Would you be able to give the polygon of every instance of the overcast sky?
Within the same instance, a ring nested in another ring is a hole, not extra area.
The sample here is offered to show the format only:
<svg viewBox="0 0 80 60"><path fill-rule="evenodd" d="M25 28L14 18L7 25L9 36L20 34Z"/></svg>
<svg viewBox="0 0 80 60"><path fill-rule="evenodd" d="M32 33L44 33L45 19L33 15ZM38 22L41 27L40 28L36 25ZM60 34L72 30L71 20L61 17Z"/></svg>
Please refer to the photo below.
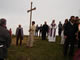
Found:
<svg viewBox="0 0 80 60"><path fill-rule="evenodd" d="M33 0L31 1L33 1L33 7L34 7L38 8L34 11L33 10L33 15L32 20L33 20L37 23L35 24L39 24L39 25L44 23L44 21L47 21L50 26L51 21L54 19L55 19L57 24L58 24L59 21L63 21L61 22L63 23L65 19L70 17L72 15L76 16L80 16L80 6L79 8L80 4L80 0ZM7 23L8 29L11 28L12 28L13 33L15 33L15 30L19 23L20 24L21 24L24 29L24 33L27 34L28 34L29 20L30 16L29 18L30 14L26 12L28 11L26 10L30 9L30 2L31 0L5 0L0 0L0 18L6 18L7 19Z"/></svg>

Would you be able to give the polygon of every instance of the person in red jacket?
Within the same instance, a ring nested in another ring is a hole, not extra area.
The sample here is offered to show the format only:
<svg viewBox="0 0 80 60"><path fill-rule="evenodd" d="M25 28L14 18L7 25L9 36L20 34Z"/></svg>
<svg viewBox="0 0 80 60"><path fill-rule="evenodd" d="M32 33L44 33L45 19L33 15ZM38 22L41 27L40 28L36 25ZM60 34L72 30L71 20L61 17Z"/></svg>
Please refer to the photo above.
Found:
<svg viewBox="0 0 80 60"><path fill-rule="evenodd" d="M9 31L11 37L12 35L12 29L10 27Z"/></svg>

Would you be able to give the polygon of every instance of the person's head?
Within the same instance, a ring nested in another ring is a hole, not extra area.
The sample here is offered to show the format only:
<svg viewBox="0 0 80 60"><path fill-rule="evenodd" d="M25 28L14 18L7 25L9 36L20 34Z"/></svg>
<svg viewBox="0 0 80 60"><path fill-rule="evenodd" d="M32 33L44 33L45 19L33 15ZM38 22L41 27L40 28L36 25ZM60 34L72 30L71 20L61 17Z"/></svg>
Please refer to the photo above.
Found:
<svg viewBox="0 0 80 60"><path fill-rule="evenodd" d="M6 27L6 19L5 18L1 18L0 21L0 26Z"/></svg>
<svg viewBox="0 0 80 60"><path fill-rule="evenodd" d="M44 23L45 24L47 24L46 20Z"/></svg>
<svg viewBox="0 0 80 60"><path fill-rule="evenodd" d="M65 19L65 22L63 23L67 24L68 23L68 19Z"/></svg>
<svg viewBox="0 0 80 60"><path fill-rule="evenodd" d="M74 23L78 24L79 18L80 17L76 16L74 22Z"/></svg>
<svg viewBox="0 0 80 60"><path fill-rule="evenodd" d="M75 16L71 16L70 19L73 20L75 19Z"/></svg>
<svg viewBox="0 0 80 60"><path fill-rule="evenodd" d="M61 21L59 21L59 24L61 24Z"/></svg>
<svg viewBox="0 0 80 60"><path fill-rule="evenodd" d="M71 16L70 19L71 22L74 23L75 17L76 16Z"/></svg>
<svg viewBox="0 0 80 60"><path fill-rule="evenodd" d="M19 24L19 27L21 27L21 24Z"/></svg>
<svg viewBox="0 0 80 60"><path fill-rule="evenodd" d="M54 21L53 19L52 24L55 23L55 19Z"/></svg>
<svg viewBox="0 0 80 60"><path fill-rule="evenodd" d="M75 17L77 21L79 18L78 16Z"/></svg>
<svg viewBox="0 0 80 60"><path fill-rule="evenodd" d="M32 25L36 24L35 23L35 21L32 21Z"/></svg>
<svg viewBox="0 0 80 60"><path fill-rule="evenodd" d="M8 30L13 30L11 28Z"/></svg>

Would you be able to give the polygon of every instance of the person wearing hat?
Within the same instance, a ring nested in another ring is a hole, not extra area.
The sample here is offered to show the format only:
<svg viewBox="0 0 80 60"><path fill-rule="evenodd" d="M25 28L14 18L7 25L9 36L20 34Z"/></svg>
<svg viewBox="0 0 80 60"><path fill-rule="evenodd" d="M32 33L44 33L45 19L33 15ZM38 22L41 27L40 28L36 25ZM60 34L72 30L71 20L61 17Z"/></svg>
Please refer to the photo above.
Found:
<svg viewBox="0 0 80 60"><path fill-rule="evenodd" d="M0 60L3 60L7 58L8 48L9 47L11 42L11 38L9 33L6 27L6 19L2 18L1 20L0 18Z"/></svg>

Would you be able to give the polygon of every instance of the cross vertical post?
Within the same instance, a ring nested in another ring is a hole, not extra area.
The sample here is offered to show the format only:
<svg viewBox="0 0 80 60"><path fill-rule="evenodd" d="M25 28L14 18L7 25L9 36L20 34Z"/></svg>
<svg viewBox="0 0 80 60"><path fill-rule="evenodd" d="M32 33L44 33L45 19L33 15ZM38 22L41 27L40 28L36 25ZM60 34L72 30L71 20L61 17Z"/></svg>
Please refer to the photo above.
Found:
<svg viewBox="0 0 80 60"><path fill-rule="evenodd" d="M31 1L31 6L30 10L26 11L29 13L30 11L30 28L31 30L31 26L32 18L32 11L37 9L35 8L37 7L32 8L33 1L32 3Z"/></svg>
<svg viewBox="0 0 80 60"><path fill-rule="evenodd" d="M35 8L37 7L32 8L33 1L32 3L31 1L31 5L30 10L26 11L29 13L30 11L30 20L29 33L29 40L27 42L27 46L30 47L31 47L33 43L32 42L34 38L33 37L34 33L33 35L31 28L32 24L32 11L37 9Z"/></svg>
<svg viewBox="0 0 80 60"><path fill-rule="evenodd" d="M32 17L32 10L30 13L30 27L31 29L31 25ZM32 8L32 1L31 3L31 10Z"/></svg>

